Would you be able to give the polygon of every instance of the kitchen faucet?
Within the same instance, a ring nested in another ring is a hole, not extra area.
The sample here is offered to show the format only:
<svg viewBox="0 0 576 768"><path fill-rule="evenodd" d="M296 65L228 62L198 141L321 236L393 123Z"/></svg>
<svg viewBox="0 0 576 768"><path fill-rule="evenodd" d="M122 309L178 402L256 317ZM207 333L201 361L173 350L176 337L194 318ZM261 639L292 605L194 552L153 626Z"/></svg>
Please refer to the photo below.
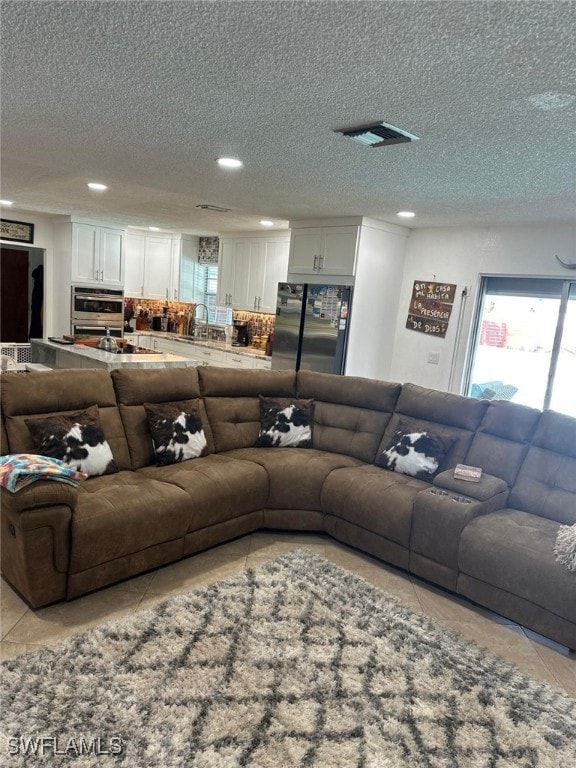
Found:
<svg viewBox="0 0 576 768"><path fill-rule="evenodd" d="M208 307L204 304L200 303L195 305L190 322L189 330L189 335L194 336L196 328L196 317L197 311L199 307L204 307L206 315L205 326L205 338L208 339L209 333L209 324Z"/></svg>

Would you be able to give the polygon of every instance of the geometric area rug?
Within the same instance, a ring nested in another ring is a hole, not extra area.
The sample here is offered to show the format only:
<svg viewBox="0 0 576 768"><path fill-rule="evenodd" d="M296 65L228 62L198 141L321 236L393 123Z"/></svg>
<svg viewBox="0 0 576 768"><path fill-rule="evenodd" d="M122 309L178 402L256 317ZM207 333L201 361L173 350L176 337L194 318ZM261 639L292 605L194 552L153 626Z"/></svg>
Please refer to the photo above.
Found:
<svg viewBox="0 0 576 768"><path fill-rule="evenodd" d="M322 768L456 768L573 768L576 764L576 701L534 681L482 649L457 638L360 579L316 555L299 550L228 579L169 600L152 609L85 632L57 646L5 662L2 667L0 764L11 766L169 768L285 768L307 766Z"/></svg>

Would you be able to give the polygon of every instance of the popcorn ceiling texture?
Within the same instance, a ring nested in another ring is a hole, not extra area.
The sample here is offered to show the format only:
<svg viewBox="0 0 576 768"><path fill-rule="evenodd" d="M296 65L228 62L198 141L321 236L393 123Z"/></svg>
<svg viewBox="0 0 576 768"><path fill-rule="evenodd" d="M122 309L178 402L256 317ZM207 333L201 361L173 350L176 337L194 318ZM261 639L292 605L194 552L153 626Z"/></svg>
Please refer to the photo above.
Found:
<svg viewBox="0 0 576 768"><path fill-rule="evenodd" d="M82 215L121 225L149 225L204 235L259 228L259 219L266 215L285 227L288 219L361 214L395 222L395 211L408 207L420 212L410 226L485 225L573 221L576 207L574 119L575 3L561 1L491 2L432 1L242 2L45 2L3 1L2 108L3 192L26 210ZM421 141L378 149L362 147L336 131L382 119L416 134ZM216 168L214 159L223 155L241 156L245 168L232 173ZM110 190L100 196L85 189L87 180L106 181ZM228 215L195 208L203 202L233 209ZM564 93L562 100L534 95Z"/></svg>

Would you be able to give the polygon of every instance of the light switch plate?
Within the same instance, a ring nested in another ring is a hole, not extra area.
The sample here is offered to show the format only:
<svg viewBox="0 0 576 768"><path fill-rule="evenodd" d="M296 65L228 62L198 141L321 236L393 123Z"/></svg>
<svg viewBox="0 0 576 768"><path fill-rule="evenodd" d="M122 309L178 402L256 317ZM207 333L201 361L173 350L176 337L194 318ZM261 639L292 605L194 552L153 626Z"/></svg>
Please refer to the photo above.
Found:
<svg viewBox="0 0 576 768"><path fill-rule="evenodd" d="M428 363L438 365L439 363L439 353L437 352L430 352L428 355Z"/></svg>

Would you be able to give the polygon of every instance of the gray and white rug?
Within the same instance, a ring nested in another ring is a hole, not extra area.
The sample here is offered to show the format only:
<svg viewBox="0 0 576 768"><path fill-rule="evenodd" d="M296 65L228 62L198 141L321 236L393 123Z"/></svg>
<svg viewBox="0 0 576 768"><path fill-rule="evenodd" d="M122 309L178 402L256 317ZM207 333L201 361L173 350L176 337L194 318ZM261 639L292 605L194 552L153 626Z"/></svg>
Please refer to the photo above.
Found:
<svg viewBox="0 0 576 768"><path fill-rule="evenodd" d="M2 675L0 764L15 766L127 766L131 768L210 768L315 766L325 768L402 768L406 767L453 768L573 768L576 764L576 701L532 680L473 645L465 644L356 577L313 554L298 550L266 565L164 603L159 607L87 632L55 647L3 663Z"/></svg>

